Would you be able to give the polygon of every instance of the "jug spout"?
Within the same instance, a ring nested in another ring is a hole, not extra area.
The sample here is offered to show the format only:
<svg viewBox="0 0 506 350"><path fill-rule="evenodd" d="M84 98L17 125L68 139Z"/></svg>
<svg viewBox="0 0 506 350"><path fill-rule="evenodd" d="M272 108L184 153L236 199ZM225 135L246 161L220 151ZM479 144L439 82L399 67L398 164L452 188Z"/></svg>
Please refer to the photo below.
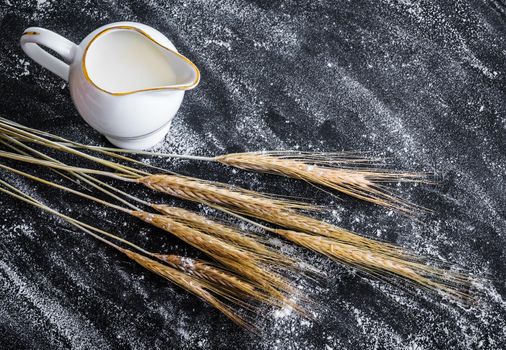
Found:
<svg viewBox="0 0 506 350"><path fill-rule="evenodd" d="M172 81L169 79L167 86L171 86L171 88L175 89L184 90L188 90L192 89L197 86L200 80L200 73L198 69L193 62L184 56L180 55L180 54L169 49L166 49L166 58L169 65L174 72L174 77Z"/></svg>
<svg viewBox="0 0 506 350"><path fill-rule="evenodd" d="M133 26L116 26L105 29L92 38L85 47L82 62L83 72L87 80L97 88L112 95L123 95L156 90L189 90L198 85L200 78L200 73L197 67L187 58L180 54L176 50L163 45L143 30Z"/></svg>

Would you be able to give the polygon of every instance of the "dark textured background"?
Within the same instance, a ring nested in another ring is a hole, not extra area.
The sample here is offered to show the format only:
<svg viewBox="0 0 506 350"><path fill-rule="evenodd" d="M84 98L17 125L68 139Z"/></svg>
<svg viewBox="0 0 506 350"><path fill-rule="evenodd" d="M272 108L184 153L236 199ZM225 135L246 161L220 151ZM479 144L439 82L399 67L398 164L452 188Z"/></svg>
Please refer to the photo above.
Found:
<svg viewBox="0 0 506 350"><path fill-rule="evenodd" d="M436 172L440 183L434 186L400 186L401 195L434 210L434 214L422 216L418 222L349 198L337 201L300 183L269 176L256 175L205 164L152 160L158 164L206 178L222 180L259 190L310 197L332 209L322 217L355 231L393 241L441 261L465 266L477 275L487 275L490 281L477 284L482 295L480 303L467 309L424 293L410 293L363 278L323 258L296 251L329 274L328 281L320 285L304 282L304 289L318 301L317 321L306 321L286 311L268 316L263 337L248 335L210 307L141 268L100 243L72 230L57 220L0 195L0 348L58 349L163 348L360 349L364 348L411 349L496 349L505 348L506 140L506 25L506 5L503 0L449 1L384 0L380 1L263 1L26 1L4 0L0 1L0 113L8 118L83 142L106 145L105 140L82 121L73 106L65 83L27 58L17 44L26 26L41 26L57 32L77 43L98 26L119 20L139 21L157 28L202 70L201 86L188 93L161 150L206 155L265 149L295 149L320 151L363 150L390 157L395 168ZM59 209L113 231L155 250L197 254L177 241L130 218L0 172L1 176ZM55 178L52 174L36 168L41 175Z"/></svg>

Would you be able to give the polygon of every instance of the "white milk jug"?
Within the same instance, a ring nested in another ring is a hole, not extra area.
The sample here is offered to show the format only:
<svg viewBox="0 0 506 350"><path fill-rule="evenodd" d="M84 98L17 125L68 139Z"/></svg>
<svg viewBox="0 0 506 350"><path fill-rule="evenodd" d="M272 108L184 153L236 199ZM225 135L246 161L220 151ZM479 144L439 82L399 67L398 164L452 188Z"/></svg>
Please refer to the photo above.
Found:
<svg viewBox="0 0 506 350"><path fill-rule="evenodd" d="M153 146L164 138L168 131L173 118L179 108L184 96L184 91L191 89L198 85L200 78L200 72L190 60L178 53L171 41L158 31L146 25L130 22L119 22L103 26L92 32L78 45L49 30L33 27L26 29L21 38L21 46L25 53L35 61L68 82L72 99L77 109L86 122L105 136L112 143L118 147L132 149L145 149ZM60 55L63 61L45 51L40 45L45 46Z"/></svg>

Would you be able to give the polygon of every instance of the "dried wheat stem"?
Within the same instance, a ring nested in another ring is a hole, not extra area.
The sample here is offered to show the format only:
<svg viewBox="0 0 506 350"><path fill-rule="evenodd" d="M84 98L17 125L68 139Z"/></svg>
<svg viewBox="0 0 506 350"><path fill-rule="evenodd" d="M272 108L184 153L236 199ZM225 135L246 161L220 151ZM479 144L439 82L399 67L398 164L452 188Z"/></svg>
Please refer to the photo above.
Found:
<svg viewBox="0 0 506 350"><path fill-rule="evenodd" d="M0 143L10 149L20 154L29 156L30 155L26 152L13 145L13 143L20 143L23 148L25 145L14 139L6 135L0 133ZM71 178L58 170L54 169L50 169L50 172L51 171L58 174L64 178L81 186L83 186L76 180Z"/></svg>
<svg viewBox="0 0 506 350"><path fill-rule="evenodd" d="M118 246L102 237L99 236L91 231L97 232L117 241L128 245L135 249L145 253L147 253L144 249L130 242L119 237L91 226L67 216L51 208L4 181L0 179L0 184L10 189L10 191L0 187L0 191L13 197L39 208L63 219L73 225L78 227L95 238L117 249Z"/></svg>
<svg viewBox="0 0 506 350"><path fill-rule="evenodd" d="M56 211L36 200L15 187L0 179L0 183L12 191L0 187L0 192L7 194L59 217L86 233L119 251L142 266L176 284L203 299L219 310L236 323L253 331L257 330L253 325L240 316L232 309L212 294L221 297L249 310L257 311L250 302L260 302L278 306L282 305L271 301L270 297L246 281L224 270L200 260L195 260L173 255L151 253L127 241L107 232L81 222ZM137 250L167 263L173 267L161 264L145 256L119 246L92 232L92 230L126 244Z"/></svg>
<svg viewBox="0 0 506 350"><path fill-rule="evenodd" d="M415 210L425 209L414 204L396 197L379 184L383 182L426 182L425 174L418 173L398 172L389 170L358 168L346 168L351 164L370 163L377 160L376 158L354 158L345 153L280 152L253 152L229 154L215 157L210 157L137 151L95 146L89 146L67 140L59 137L62 142L57 143L68 147L81 148L98 151L111 156L120 153L128 153L206 161L214 161L230 166L247 170L272 173L303 180L318 185L330 188L360 199L401 211L407 214L412 214ZM137 160L127 157L121 159L140 164Z"/></svg>
<svg viewBox="0 0 506 350"><path fill-rule="evenodd" d="M32 133L10 125L0 121L0 131L14 136L20 137L30 142L38 143L47 147L53 148L87 159L121 172L133 176L137 176L140 174L146 174L146 173L134 168L129 167L106 160L86 154L86 153L78 151L72 148L57 143Z"/></svg>
<svg viewBox="0 0 506 350"><path fill-rule="evenodd" d="M179 238L198 249L211 256L233 270L240 273L247 278L253 281L268 294L277 300L281 304L288 304L302 313L304 311L297 304L285 297L285 293L294 293L295 290L288 281L272 272L267 272L265 266L260 266L260 263L263 259L257 255L243 249L239 246L230 244L222 240L190 227L168 217L160 215L139 211L133 211L110 203L97 198L66 187L0 164L0 168L8 170L12 172L53 187L58 188L96 202L127 213L175 235Z"/></svg>
<svg viewBox="0 0 506 350"><path fill-rule="evenodd" d="M100 191L119 201L123 204L134 210L140 210L139 208L127 201L111 192L106 189L107 188L123 195L128 198L133 199L142 204L146 204L147 203L116 188L85 173L81 174L72 171L68 171L69 174ZM7 137L9 141L14 143L25 150L45 160L51 161L60 164L65 165L65 164L41 152L40 152L17 140ZM30 156L30 154L20 149L9 144L5 143L5 145L11 148L22 155ZM68 177L64 174L54 169L50 168L52 170L56 172L65 178L83 187L83 185L74 179Z"/></svg>
<svg viewBox="0 0 506 350"><path fill-rule="evenodd" d="M10 128L7 132L20 132L19 136L30 135L39 137L34 141L41 142L50 147L60 147L67 152L72 149L79 148L97 151L107 155L138 164L145 165L137 160L119 155L118 153L131 153L216 162L242 169L276 174L303 180L316 185L333 189L351 196L396 210L411 215L417 211L426 209L399 198L381 185L385 182L427 182L426 175L419 173L398 172L389 170L361 168L349 168L349 164L371 163L375 158L354 157L353 154L341 153L283 152L254 152L229 154L215 157L208 157L122 150L112 148L83 145L51 134L28 128L4 119L0 124ZM74 154L96 161L101 159L74 150ZM116 164L114 168L119 166L128 171L146 175L138 170ZM37 136L37 134L55 139L61 142L50 141ZM111 166L111 162L104 161L104 165ZM159 168L153 167L159 170L165 171Z"/></svg>
<svg viewBox="0 0 506 350"><path fill-rule="evenodd" d="M69 192L90 200L94 201L98 203L118 210L130 214L131 210L125 208L108 202L87 194L81 192L52 182L41 178L7 166L0 164L0 168L4 169L31 179L50 186Z"/></svg>
<svg viewBox="0 0 506 350"><path fill-rule="evenodd" d="M215 157L209 157L190 155L171 154L151 152L105 147L87 145L73 141L67 139L53 134L36 129L30 128L2 117L0 117L0 121L11 126L30 132L37 135L42 136L58 141L57 143L69 147L74 147L98 151L104 151L112 153L136 154L154 156L152 155L166 157L187 159L209 161L213 161ZM131 157L125 160L133 161Z"/></svg>
<svg viewBox="0 0 506 350"><path fill-rule="evenodd" d="M0 151L0 157L24 162L26 163L35 164L57 169L74 172L80 173L101 175L119 180L131 182L135 181L131 177L137 178L137 176L115 173L93 169L78 167L69 166L57 163L52 161L48 161L39 159L29 156L20 155L15 153L10 152Z"/></svg>
<svg viewBox="0 0 506 350"><path fill-rule="evenodd" d="M79 143L72 141L66 140L63 142L57 142L60 144L65 145L69 147L81 148L101 152L109 152L109 156L113 153L135 154L151 156L159 156L169 158L176 158L188 160L211 161L215 161L215 157L198 156L194 155L185 154L165 153L145 151L122 149L107 147L86 145L81 143ZM131 161L132 157L127 160Z"/></svg>

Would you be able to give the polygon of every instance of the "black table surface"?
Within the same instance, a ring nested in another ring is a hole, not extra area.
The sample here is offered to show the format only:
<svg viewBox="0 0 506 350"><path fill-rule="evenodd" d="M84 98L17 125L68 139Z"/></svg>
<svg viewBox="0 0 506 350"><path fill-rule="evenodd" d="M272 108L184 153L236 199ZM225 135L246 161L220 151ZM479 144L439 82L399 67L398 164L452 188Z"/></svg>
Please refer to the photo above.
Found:
<svg viewBox="0 0 506 350"><path fill-rule="evenodd" d="M428 1L392 0L370 1L162 1L29 1L1 0L0 5L0 114L12 120L89 144L107 145L107 140L84 123L73 106L66 83L29 59L21 50L18 41L25 27L38 26L52 30L77 43L99 26L116 21L137 21L158 29L201 69L202 79L197 89L188 92L165 141L156 148L161 151L206 155L258 150L365 151L385 158L397 169L436 173L436 184L395 186L403 197L434 211L414 219L340 195L339 200L298 181L234 170L209 163L143 158L147 162L206 179L223 181L257 190L310 198L330 209L320 217L352 230L402 245L439 262L463 267L485 280L477 282L478 303L466 307L424 292L402 289L371 280L318 255L285 246L328 274L320 283L300 281L305 291L316 300L315 320L306 320L287 310L266 315L261 336L249 334L197 298L146 271L113 250L41 211L0 194L0 349L97 349L228 348L291 349L498 349L506 347L506 270L505 265L506 191L506 6L503 0L465 1ZM179 241L119 213L1 171L0 176L61 211L117 233L149 248L195 256L199 255ZM144 197L201 210L205 209L131 188ZM33 167L24 168L56 180L58 176Z"/></svg>

